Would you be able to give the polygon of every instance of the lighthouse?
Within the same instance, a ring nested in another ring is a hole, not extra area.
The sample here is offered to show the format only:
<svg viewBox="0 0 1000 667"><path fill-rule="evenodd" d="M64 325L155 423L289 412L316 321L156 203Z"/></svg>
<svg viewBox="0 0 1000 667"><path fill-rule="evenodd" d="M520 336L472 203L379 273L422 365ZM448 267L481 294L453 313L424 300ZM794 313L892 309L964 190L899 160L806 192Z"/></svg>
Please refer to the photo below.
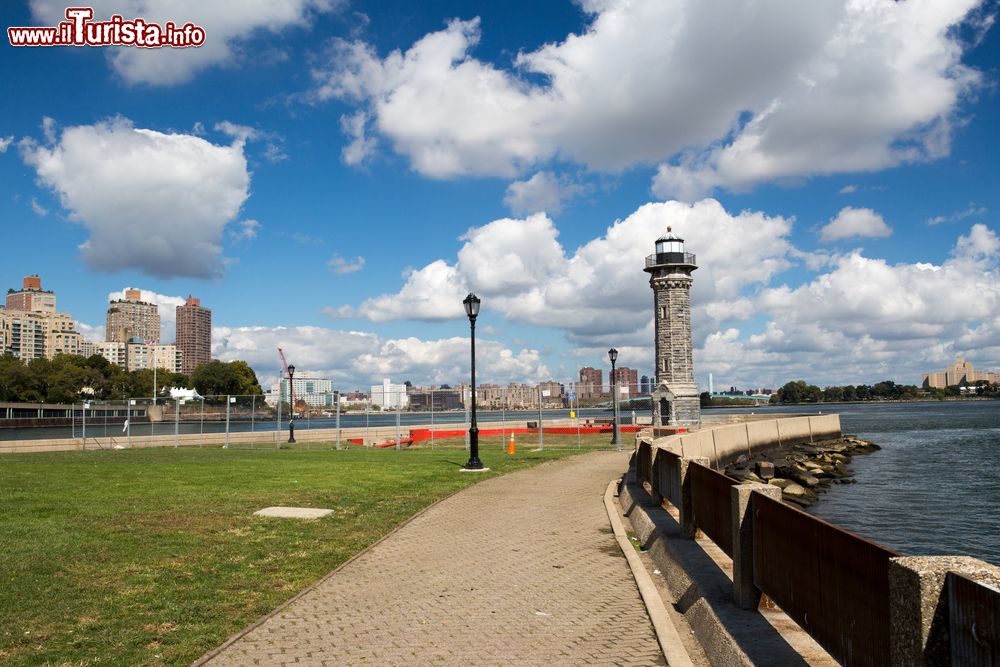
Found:
<svg viewBox="0 0 1000 667"><path fill-rule="evenodd" d="M656 241L654 254L647 257L644 270L650 274L650 285L654 293L656 381L652 394L653 425L700 425L700 398L697 385L694 380L690 299L690 289L693 282L692 272L697 269L695 254L685 252L683 239L676 237L668 226L667 233Z"/></svg>

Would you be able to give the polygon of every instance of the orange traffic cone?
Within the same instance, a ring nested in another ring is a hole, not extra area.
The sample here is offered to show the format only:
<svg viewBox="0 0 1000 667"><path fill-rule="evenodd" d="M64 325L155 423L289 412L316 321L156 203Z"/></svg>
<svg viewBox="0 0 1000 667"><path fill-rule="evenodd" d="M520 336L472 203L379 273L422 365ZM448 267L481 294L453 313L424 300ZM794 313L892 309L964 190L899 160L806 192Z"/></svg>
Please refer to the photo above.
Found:
<svg viewBox="0 0 1000 667"><path fill-rule="evenodd" d="M507 448L507 454L512 455L516 455L516 450L514 434L512 432Z"/></svg>

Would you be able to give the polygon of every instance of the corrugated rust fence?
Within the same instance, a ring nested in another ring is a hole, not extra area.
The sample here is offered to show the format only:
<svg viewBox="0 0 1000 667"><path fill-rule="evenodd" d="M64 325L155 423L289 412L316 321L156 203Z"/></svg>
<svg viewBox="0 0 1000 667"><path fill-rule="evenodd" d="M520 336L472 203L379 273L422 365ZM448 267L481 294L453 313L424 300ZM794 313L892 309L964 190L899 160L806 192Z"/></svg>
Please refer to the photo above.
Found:
<svg viewBox="0 0 1000 667"><path fill-rule="evenodd" d="M695 524L729 556L733 556L733 530L731 488L737 481L698 463L692 463L688 469L692 500L692 508Z"/></svg>
<svg viewBox="0 0 1000 667"><path fill-rule="evenodd" d="M889 663L889 606L888 573L889 559L900 554L850 533L796 509L758 493L752 495L754 543L754 584L767 595L841 663L847 665L884 665Z"/></svg>
<svg viewBox="0 0 1000 667"><path fill-rule="evenodd" d="M1000 592L956 573L948 573L946 585L948 590L950 618L949 630L952 665L966 667L994 667L1000 664Z"/></svg>

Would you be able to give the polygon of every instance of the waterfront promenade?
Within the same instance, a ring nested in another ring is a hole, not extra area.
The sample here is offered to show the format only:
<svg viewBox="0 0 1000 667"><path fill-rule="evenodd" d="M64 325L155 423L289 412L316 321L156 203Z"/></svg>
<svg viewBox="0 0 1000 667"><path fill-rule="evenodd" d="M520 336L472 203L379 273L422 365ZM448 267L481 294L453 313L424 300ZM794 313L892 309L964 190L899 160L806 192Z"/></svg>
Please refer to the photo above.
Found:
<svg viewBox="0 0 1000 667"><path fill-rule="evenodd" d="M197 663L218 667L224 665L428 665L432 664L609 665L665 665L654 631L627 564L612 533L603 500L609 481L620 476L627 466L629 452L594 452L484 481L438 503Z"/></svg>

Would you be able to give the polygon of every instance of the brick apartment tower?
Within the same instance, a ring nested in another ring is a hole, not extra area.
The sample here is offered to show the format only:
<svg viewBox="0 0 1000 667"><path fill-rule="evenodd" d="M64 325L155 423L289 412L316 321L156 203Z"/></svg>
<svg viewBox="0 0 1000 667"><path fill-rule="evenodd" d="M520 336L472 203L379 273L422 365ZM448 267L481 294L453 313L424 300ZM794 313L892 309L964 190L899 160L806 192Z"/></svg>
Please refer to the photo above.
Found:
<svg viewBox="0 0 1000 667"><path fill-rule="evenodd" d="M158 306L141 300L141 291L137 289L125 289L125 299L117 300L110 302L106 318L106 341L110 342L127 343L134 338L147 342L161 343L160 318Z"/></svg>
<svg viewBox="0 0 1000 667"><path fill-rule="evenodd" d="M183 353L182 362L182 373L190 375L199 365L211 361L212 321L211 310L201 306L200 299L189 296L184 305L176 307L176 346Z"/></svg>
<svg viewBox="0 0 1000 667"><path fill-rule="evenodd" d="M603 392L603 371L590 367L585 367L580 369L579 374L579 383L577 387L577 393L580 398L593 398L602 396Z"/></svg>
<svg viewBox="0 0 1000 667"><path fill-rule="evenodd" d="M676 238L668 226L667 234L656 241L655 254L647 256L645 269L650 275L650 285L654 293L655 317L655 348L656 364L655 385L652 392L653 425L689 425L701 423L700 398L693 371L690 289L693 282L692 273L696 268L695 255L685 252L683 239Z"/></svg>

